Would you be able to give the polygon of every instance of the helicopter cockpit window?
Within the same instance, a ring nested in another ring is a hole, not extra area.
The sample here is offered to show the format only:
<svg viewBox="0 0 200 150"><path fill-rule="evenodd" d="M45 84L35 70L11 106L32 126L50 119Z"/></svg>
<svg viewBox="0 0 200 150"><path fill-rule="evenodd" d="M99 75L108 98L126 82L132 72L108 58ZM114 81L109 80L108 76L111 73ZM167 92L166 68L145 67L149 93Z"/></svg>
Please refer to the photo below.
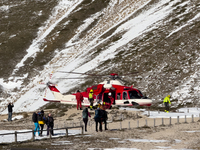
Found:
<svg viewBox="0 0 200 150"><path fill-rule="evenodd" d="M117 100L120 100L121 96L121 93L117 93Z"/></svg>
<svg viewBox="0 0 200 150"><path fill-rule="evenodd" d="M136 91L129 91L129 93L130 99L134 99L139 98L139 99L143 97Z"/></svg>
<svg viewBox="0 0 200 150"><path fill-rule="evenodd" d="M123 92L123 99L128 99L128 97L127 92Z"/></svg>

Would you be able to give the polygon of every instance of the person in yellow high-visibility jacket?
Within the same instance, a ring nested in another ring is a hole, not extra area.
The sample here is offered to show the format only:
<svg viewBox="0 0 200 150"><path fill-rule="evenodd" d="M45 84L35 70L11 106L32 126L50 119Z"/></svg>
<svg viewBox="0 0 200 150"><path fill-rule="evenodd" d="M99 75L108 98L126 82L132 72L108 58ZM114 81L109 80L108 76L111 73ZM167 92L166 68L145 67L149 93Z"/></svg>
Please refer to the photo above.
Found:
<svg viewBox="0 0 200 150"><path fill-rule="evenodd" d="M169 110L169 104L171 104L170 99L171 96L169 95L165 97L163 101L163 102L165 106L165 112L167 112L168 114Z"/></svg>
<svg viewBox="0 0 200 150"><path fill-rule="evenodd" d="M93 103L94 99L93 94L93 89L91 89L89 94L88 98L90 102L90 108L92 111L93 107Z"/></svg>

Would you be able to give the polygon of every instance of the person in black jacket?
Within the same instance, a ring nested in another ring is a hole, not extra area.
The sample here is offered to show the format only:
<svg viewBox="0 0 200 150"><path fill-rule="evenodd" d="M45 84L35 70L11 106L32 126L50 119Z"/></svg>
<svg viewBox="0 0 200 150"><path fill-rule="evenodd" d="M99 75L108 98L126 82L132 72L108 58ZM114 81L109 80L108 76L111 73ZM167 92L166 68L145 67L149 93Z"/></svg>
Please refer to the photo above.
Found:
<svg viewBox="0 0 200 150"><path fill-rule="evenodd" d="M36 133L36 131L38 131L38 137L40 135L40 131L39 133L40 128L38 122L38 113L34 112L32 116L32 120L34 123L35 127L34 132L34 137Z"/></svg>
<svg viewBox="0 0 200 150"><path fill-rule="evenodd" d="M91 117L89 111L88 113L88 108L85 108L82 112L83 121L85 125L85 132L87 132L87 128L88 116Z"/></svg>
<svg viewBox="0 0 200 150"><path fill-rule="evenodd" d="M54 134L53 134L54 120L52 116L50 115L52 114L49 114L46 120L47 128L47 137L49 135L49 131L50 129L50 133L53 137Z"/></svg>
<svg viewBox="0 0 200 150"><path fill-rule="evenodd" d="M105 111L105 107L102 106L101 108L102 120L101 120L105 125L105 130L109 130L107 128L107 119L108 119L107 115L107 111Z"/></svg>
<svg viewBox="0 0 200 150"><path fill-rule="evenodd" d="M38 113L38 123L40 127L40 136L42 136L42 134L45 122L44 112L42 109L41 112Z"/></svg>
<svg viewBox="0 0 200 150"><path fill-rule="evenodd" d="M100 108L98 107L95 111L95 115L94 119L96 124L96 132L98 132L98 123L99 125L99 129L102 133L102 124L101 119L102 117Z"/></svg>
<svg viewBox="0 0 200 150"><path fill-rule="evenodd" d="M8 106L8 121L12 121L12 107L14 107L13 103L9 103Z"/></svg>

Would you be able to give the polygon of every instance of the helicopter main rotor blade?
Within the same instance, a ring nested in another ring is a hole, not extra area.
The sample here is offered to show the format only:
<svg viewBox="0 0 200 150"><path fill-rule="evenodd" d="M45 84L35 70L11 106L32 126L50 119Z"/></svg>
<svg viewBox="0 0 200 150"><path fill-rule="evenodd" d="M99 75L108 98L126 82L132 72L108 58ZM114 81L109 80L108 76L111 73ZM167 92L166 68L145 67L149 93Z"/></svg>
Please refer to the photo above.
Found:
<svg viewBox="0 0 200 150"><path fill-rule="evenodd" d="M119 75L122 76L126 76L135 74L140 73L136 71L134 72L133 72L125 74Z"/></svg>
<svg viewBox="0 0 200 150"><path fill-rule="evenodd" d="M92 78L96 78L94 77L76 77L72 78L74 77L69 78L65 77L67 78L63 77L64 78L60 77L62 78L56 78L59 79L83 79Z"/></svg>
<svg viewBox="0 0 200 150"><path fill-rule="evenodd" d="M58 71L58 72L65 73L78 74L86 75L95 76L104 76L106 75L101 75L91 74L85 73L73 72L62 71Z"/></svg>

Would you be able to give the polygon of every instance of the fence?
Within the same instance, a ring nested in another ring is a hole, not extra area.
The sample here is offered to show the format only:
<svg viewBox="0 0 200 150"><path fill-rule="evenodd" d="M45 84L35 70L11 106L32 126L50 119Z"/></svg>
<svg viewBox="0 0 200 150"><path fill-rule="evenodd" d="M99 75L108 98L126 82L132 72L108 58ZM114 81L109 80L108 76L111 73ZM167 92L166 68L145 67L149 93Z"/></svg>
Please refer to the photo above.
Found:
<svg viewBox="0 0 200 150"><path fill-rule="evenodd" d="M32 133L32 136L31 140L34 141L35 139L34 131L35 132L34 130L30 130L30 131L19 132L15 131L14 133L8 133L0 134L0 136L9 135L13 135L14 134L16 144L18 142L17 139L17 135L20 134L28 133ZM66 130L66 132L65 136L68 137L68 130L70 129L77 128L81 128L82 129L81 134L83 134L83 126L73 126L75 127L71 127L57 128L52 130L64 130L62 129ZM49 131L50 131L49 134L50 132L49 136L50 140L52 137L51 132L51 128ZM42 131L46 131L48 130L44 130ZM41 131L40 129L39 132Z"/></svg>
<svg viewBox="0 0 200 150"><path fill-rule="evenodd" d="M113 120L113 116L111 116L107 122L108 124L108 129L112 130L113 129L121 130L124 129L138 128L146 126L150 127L163 126L169 125L170 126L174 124L187 123L194 123L195 121L200 121L200 115L199 113L199 117L193 117L195 116L193 115L189 116L189 117L185 115L182 119L178 115L176 119L171 117L167 118L140 118L138 114L136 113L137 118L133 119L128 118L122 114L118 114L117 116L118 120ZM64 122L63 127L59 128L58 127L52 130L66 130L65 136L67 137L68 135L68 130L71 129L76 128L80 128L82 129L81 133L82 135L84 131L84 127L82 121L76 122L75 123L73 119L72 121L68 122ZM35 140L34 131L35 130L29 130L31 131L19 132L15 131L14 133L8 133L0 134L0 136L6 135L10 135L14 134L15 140L15 142L18 142L17 139L18 134L31 133L32 133L32 137L31 140L33 141ZM92 118L91 120L89 120L88 125L91 129L95 122ZM51 131L50 134L49 139L51 139L52 138ZM112 124L112 127L109 127L109 124ZM44 130L42 131L46 131L48 130ZM150 113L147 114L150 115Z"/></svg>
<svg viewBox="0 0 200 150"><path fill-rule="evenodd" d="M182 116L180 119L180 116L175 117L163 118L138 118L140 117L133 119L127 119L123 114L119 114L117 117L118 119L117 121L113 120L113 118L111 115L110 120L107 121L108 125L107 124L109 130L116 129L120 129L118 130L127 129L136 128L145 127L149 127L164 126L168 126L175 125L183 123L193 123L199 121L200 121L200 115L199 113L199 117L194 117L194 115ZM94 130L95 128L95 123L93 120L89 120L88 125L91 129L92 128L94 124ZM112 127L109 127L109 124L112 124ZM139 116L137 113L136 116Z"/></svg>

